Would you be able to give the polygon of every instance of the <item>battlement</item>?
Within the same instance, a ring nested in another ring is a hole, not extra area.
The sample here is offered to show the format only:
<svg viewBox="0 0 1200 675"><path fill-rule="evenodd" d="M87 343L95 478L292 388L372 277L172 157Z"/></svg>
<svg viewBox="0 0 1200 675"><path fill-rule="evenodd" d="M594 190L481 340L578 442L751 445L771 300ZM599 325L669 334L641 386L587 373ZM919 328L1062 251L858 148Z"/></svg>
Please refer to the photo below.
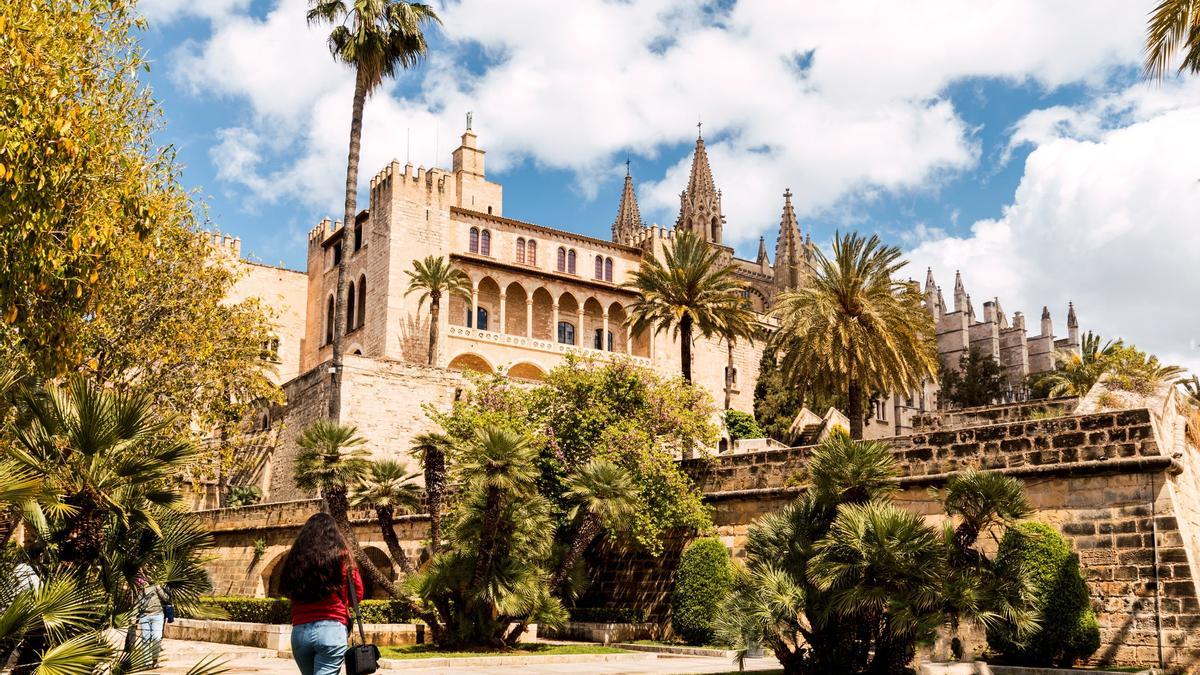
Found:
<svg viewBox="0 0 1200 675"><path fill-rule="evenodd" d="M325 218L309 232L309 247L321 245L335 233L342 228L342 221L332 221L328 217Z"/></svg>
<svg viewBox="0 0 1200 675"><path fill-rule="evenodd" d="M215 232L211 232L205 231L200 234L214 249L235 259L240 259L240 253L241 241L240 237L235 237Z"/></svg>
<svg viewBox="0 0 1200 675"><path fill-rule="evenodd" d="M415 167L409 162L401 166L397 160L393 160L374 176L370 182L370 198L373 210L377 203L396 197L409 201L444 208L456 205L454 199L454 183L451 173L444 169L435 167L427 169L422 165Z"/></svg>

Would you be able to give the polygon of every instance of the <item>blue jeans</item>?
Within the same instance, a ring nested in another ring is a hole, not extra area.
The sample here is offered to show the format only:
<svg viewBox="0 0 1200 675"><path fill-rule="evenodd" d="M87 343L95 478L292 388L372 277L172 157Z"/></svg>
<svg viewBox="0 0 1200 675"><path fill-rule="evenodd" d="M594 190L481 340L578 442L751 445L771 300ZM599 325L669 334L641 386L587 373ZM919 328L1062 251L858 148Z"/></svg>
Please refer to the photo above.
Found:
<svg viewBox="0 0 1200 675"><path fill-rule="evenodd" d="M324 620L292 626L291 641L293 656L302 675L338 675L341 670L347 648L347 626L339 621Z"/></svg>
<svg viewBox="0 0 1200 675"><path fill-rule="evenodd" d="M140 616L138 620L142 644L148 648L154 663L158 662L162 644L164 624L164 614L159 613Z"/></svg>

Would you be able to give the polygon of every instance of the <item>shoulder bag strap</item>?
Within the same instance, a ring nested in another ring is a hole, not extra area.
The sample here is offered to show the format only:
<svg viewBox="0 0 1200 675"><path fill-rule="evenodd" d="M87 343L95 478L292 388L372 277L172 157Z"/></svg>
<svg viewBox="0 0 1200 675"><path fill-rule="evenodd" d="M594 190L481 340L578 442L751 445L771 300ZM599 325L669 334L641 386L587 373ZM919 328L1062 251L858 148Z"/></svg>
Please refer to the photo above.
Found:
<svg viewBox="0 0 1200 675"><path fill-rule="evenodd" d="M349 561L346 570L346 574L349 602L350 600L351 618L352 624L357 623L358 628L362 644L366 644L365 635L365 631L358 606L358 600L354 580L354 569L352 561Z"/></svg>

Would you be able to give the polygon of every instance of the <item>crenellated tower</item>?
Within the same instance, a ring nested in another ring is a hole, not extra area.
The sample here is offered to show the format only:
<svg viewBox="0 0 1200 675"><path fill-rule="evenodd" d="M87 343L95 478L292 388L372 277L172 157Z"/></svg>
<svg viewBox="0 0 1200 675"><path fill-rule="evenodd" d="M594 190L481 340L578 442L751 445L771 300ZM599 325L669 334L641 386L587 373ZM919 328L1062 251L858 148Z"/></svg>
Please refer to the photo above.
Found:
<svg viewBox="0 0 1200 675"><path fill-rule="evenodd" d="M710 243L721 244L723 227L726 221L721 209L721 192L716 189L702 136L698 136L696 143L688 185L680 196L680 212L675 226L676 230L689 230L700 236Z"/></svg>
<svg viewBox="0 0 1200 675"><path fill-rule="evenodd" d="M625 177L623 190L616 217L612 227L612 241L616 243L631 246L637 246L644 237L644 227L642 222L631 175L627 164L627 172Z"/></svg>

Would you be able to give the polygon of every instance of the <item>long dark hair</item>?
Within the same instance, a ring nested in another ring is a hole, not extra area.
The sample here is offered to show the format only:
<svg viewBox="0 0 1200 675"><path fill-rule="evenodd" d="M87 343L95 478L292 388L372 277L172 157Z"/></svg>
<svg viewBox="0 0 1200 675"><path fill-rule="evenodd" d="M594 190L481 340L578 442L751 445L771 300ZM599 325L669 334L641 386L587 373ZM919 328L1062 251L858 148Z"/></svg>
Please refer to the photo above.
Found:
<svg viewBox="0 0 1200 675"><path fill-rule="evenodd" d="M284 561L280 579L280 592L294 602L318 602L340 591L345 581L345 571L348 559L348 546L332 517L326 513L317 513L309 518L298 534Z"/></svg>

